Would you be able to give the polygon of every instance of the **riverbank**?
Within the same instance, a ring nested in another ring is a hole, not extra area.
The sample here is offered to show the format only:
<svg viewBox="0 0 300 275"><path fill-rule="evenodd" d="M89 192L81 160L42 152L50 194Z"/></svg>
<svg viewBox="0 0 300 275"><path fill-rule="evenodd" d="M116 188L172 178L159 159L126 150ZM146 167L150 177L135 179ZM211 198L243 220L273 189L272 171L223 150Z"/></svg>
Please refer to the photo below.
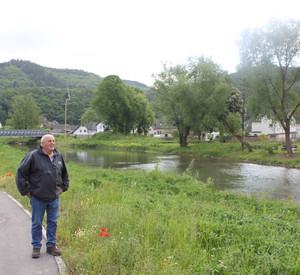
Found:
<svg viewBox="0 0 300 275"><path fill-rule="evenodd" d="M159 138L154 138L135 135L126 135L114 134L111 132L96 135L91 138L79 138L59 139L60 146L65 146L89 148L101 148L119 150L123 150L142 151L154 153L173 154L183 154L203 157L229 159L255 163L282 166L296 168L300 168L300 152L296 151L292 156L288 156L286 152L281 150L283 143L276 143L264 141L252 143L253 148L260 148L258 149L253 149L253 152L248 152L246 147L243 152L241 149L241 144L237 142L230 142L222 143L218 141L208 142L209 141L188 140L188 148L182 148L181 149L176 139L170 139L166 140ZM299 147L300 149L300 143L295 143Z"/></svg>
<svg viewBox="0 0 300 275"><path fill-rule="evenodd" d="M56 140L59 147L88 148L100 149L121 150L139 151L151 153L157 153L162 154L199 156L205 158L213 158L233 160L237 160L241 162L255 163L293 168L300 168L300 142L294 143L299 149L291 156L287 155L287 152L281 149L284 143L276 143L263 140L259 142L252 142L253 152L249 152L246 148L242 151L240 142L230 142L222 143L218 141L210 141L188 140L188 148L180 148L177 139L165 139L141 136L137 135L124 135L111 132L100 133L89 138L76 138L72 137L56 136ZM11 138L13 139L1 139L7 143L21 143L34 142L30 139ZM35 141L37 146L40 141Z"/></svg>
<svg viewBox="0 0 300 275"><path fill-rule="evenodd" d="M214 274L297 274L300 270L300 208L287 201L286 203L271 202L266 199L215 191L211 182L202 183L186 173L182 176L171 173L163 173L155 169L150 172L126 170L115 170L84 167L71 163L68 167L70 175L70 190L62 194L60 216L58 228L58 244L61 248L69 272L75 274ZM0 143L0 188L10 194L23 204L25 208L30 209L29 198L19 196L14 177L17 168L25 152ZM57 146L67 146L58 139Z"/></svg>

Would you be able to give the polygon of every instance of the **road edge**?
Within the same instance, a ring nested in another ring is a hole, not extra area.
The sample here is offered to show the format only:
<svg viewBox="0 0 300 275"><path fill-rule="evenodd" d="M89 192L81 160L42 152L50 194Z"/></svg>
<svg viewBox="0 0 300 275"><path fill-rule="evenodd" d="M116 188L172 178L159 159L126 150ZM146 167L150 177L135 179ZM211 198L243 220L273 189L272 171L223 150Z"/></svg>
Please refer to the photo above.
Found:
<svg viewBox="0 0 300 275"><path fill-rule="evenodd" d="M64 261L61 256L54 256L54 258L56 262L58 269L60 275L68 275L66 265ZM31 212L25 209L23 205L13 197L4 191L1 191L15 203L31 218ZM46 236L46 231L44 227L42 229L42 233L44 238L47 239Z"/></svg>

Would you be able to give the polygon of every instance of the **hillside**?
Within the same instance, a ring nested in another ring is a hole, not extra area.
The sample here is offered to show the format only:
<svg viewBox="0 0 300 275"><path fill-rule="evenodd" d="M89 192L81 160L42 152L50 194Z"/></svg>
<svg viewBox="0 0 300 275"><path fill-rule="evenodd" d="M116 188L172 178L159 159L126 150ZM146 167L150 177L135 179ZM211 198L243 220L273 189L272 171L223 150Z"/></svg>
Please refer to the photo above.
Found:
<svg viewBox="0 0 300 275"><path fill-rule="evenodd" d="M82 70L48 68L28 61L18 60L13 60L4 63L0 63L0 90L23 87L39 87L72 88L96 89L103 78L93 73L89 73ZM123 80L126 85L137 87L146 92L150 89L144 84L135 81L127 80Z"/></svg>

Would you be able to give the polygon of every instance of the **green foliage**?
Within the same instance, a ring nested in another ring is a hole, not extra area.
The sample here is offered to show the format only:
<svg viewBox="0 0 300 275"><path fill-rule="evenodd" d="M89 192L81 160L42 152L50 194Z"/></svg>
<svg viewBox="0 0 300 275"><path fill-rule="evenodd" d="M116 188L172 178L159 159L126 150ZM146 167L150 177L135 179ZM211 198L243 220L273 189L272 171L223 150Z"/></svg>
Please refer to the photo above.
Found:
<svg viewBox="0 0 300 275"><path fill-rule="evenodd" d="M120 132L124 133L128 133L133 127L132 118L132 109L129 102L129 96L127 87L121 80L118 76L108 76L100 83L96 92L95 91L95 96L92 102L92 106L98 113L105 123L106 124Z"/></svg>
<svg viewBox="0 0 300 275"><path fill-rule="evenodd" d="M90 108L88 109L87 109L81 118L81 125L88 125L89 129L90 128L93 122L96 121L97 117L97 115L95 111L96 110L94 110Z"/></svg>
<svg viewBox="0 0 300 275"><path fill-rule="evenodd" d="M40 114L48 120L51 121L55 120L62 124L64 123L65 115L65 89L56 88L50 87L34 87L30 88L22 88L12 89L1 91L0 89L0 105L5 112L3 119L0 117L2 123L5 124L8 114L11 110L12 98L17 95L24 96L31 94L40 110ZM79 89L70 89L71 99L68 103L67 116L67 123L71 125L79 125L81 117L86 109L89 108L90 104L93 94L93 90Z"/></svg>
<svg viewBox="0 0 300 275"><path fill-rule="evenodd" d="M299 221L300 215L300 208L287 203L270 202L263 198L249 197L228 192L217 192L208 184L200 182L188 175L178 175L154 170L150 172L89 168L71 164L68 165L71 183L70 189L61 196L61 206L58 230L58 244L61 248L69 273L84 274L216 274L299 274L300 265L299 261L300 233ZM0 143L0 158L1 162L0 173L0 189L9 193L22 203L26 208L31 209L28 198L19 196L13 177L4 177L9 173L15 175L16 170L25 153ZM100 235L104 226L110 237Z"/></svg>
<svg viewBox="0 0 300 275"><path fill-rule="evenodd" d="M198 133L204 130L208 127L213 128L215 123L214 118L206 115L208 110L208 99L218 85L224 78L224 73L220 70L218 66L208 59L201 58L193 60L194 59L189 60L189 64L185 65L170 66L169 69L165 64L163 71L156 75L154 86L154 89L156 93L156 110L159 116L166 118L166 122L170 125L174 124L177 128L179 137L179 142L181 147L187 147L187 137L191 129Z"/></svg>
<svg viewBox="0 0 300 275"><path fill-rule="evenodd" d="M45 87L49 86L59 88L76 88L95 89L99 83L102 79L98 76L94 74L85 72L81 70L53 69L44 67L36 64L29 61L17 60L12 60L9 62L0 64L0 89L5 89L23 87Z"/></svg>
<svg viewBox="0 0 300 275"><path fill-rule="evenodd" d="M102 79L101 77L95 74L86 72L82 70L62 69L56 69L44 67L29 61L19 60L12 60L5 63L0 63L0 90L22 87L47 87L49 86L59 88L69 88L73 89L75 88L95 90ZM125 85L139 88L145 92L149 92L149 88L145 85L136 81L124 80Z"/></svg>
<svg viewBox="0 0 300 275"><path fill-rule="evenodd" d="M292 152L289 132L291 123L296 115L300 105L300 91L299 87L300 75L299 63L300 49L300 20L271 20L266 26L252 30L249 29L245 31L240 42L241 67L244 71L247 78L248 87L251 93L249 105L255 116L265 116L279 122L286 134L286 142L289 154L292 154Z"/></svg>
<svg viewBox="0 0 300 275"><path fill-rule="evenodd" d="M135 122L135 126L137 129L137 133L140 134L147 134L148 132L149 127L154 123L155 119L155 115L148 100L144 94L141 90L137 88L133 88L129 87L132 91L131 102L133 113L133 117Z"/></svg>
<svg viewBox="0 0 300 275"><path fill-rule="evenodd" d="M147 132L149 127L154 121L154 114L150 108L150 105L146 97L142 91L137 88L126 86L118 76L111 75L106 77L99 85L91 104L93 108L97 111L104 123L112 128L116 131L127 134L136 127L137 127L139 133Z"/></svg>
<svg viewBox="0 0 300 275"><path fill-rule="evenodd" d="M16 129L34 129L39 127L39 109L34 100L31 94L28 94L26 97L21 95L16 96L12 98L12 108L11 115L10 113L11 118L8 123L11 128Z"/></svg>
<svg viewBox="0 0 300 275"><path fill-rule="evenodd" d="M230 93L228 98L226 104L228 107L229 112L234 113L241 113L242 111L243 103L242 94L238 89L234 88L231 93Z"/></svg>
<svg viewBox="0 0 300 275"><path fill-rule="evenodd" d="M73 125L79 125L81 118L85 110L89 108L94 91L102 80L100 76L80 70L58 69L47 68L28 61L18 60L11 60L10 62L0 63L0 122L5 125L11 106L12 96L19 95L25 96L30 92L41 111L41 115L50 121L56 120L60 123L64 123L64 100L63 96L66 88L69 88L71 93L71 99L68 103L67 123ZM145 85L135 81L123 80L129 86L140 88L147 93L150 89Z"/></svg>

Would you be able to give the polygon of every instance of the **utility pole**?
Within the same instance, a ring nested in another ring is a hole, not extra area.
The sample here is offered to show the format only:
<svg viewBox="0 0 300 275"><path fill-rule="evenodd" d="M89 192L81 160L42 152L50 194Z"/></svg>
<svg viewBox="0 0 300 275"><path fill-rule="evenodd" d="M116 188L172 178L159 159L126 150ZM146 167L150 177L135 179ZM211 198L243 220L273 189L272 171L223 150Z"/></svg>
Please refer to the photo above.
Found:
<svg viewBox="0 0 300 275"><path fill-rule="evenodd" d="M70 94L69 89L67 89L65 95L65 139L66 137L66 133L67 117L67 101L69 101L71 97Z"/></svg>
<svg viewBox="0 0 300 275"><path fill-rule="evenodd" d="M242 140L244 140L245 136L245 130L244 132L245 126L244 127L245 122L245 107L244 92L243 94L242 109ZM244 151L244 143L242 143L242 151Z"/></svg>

